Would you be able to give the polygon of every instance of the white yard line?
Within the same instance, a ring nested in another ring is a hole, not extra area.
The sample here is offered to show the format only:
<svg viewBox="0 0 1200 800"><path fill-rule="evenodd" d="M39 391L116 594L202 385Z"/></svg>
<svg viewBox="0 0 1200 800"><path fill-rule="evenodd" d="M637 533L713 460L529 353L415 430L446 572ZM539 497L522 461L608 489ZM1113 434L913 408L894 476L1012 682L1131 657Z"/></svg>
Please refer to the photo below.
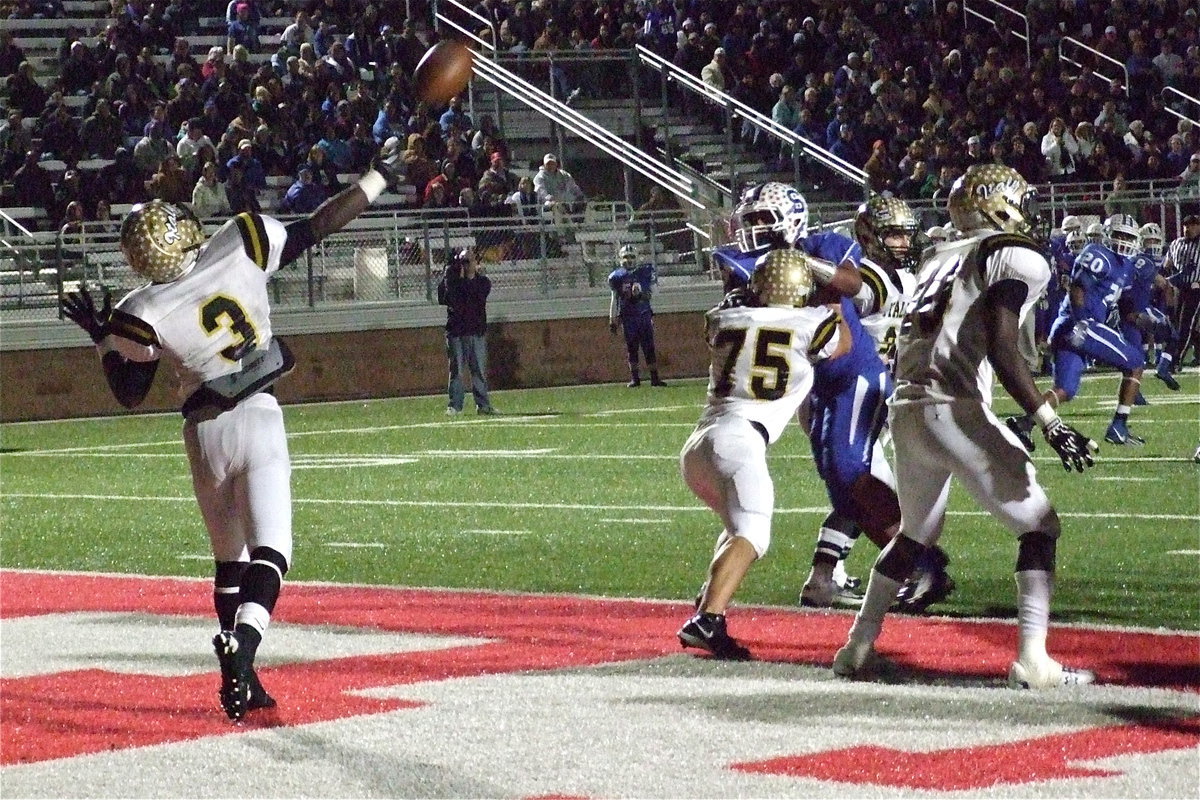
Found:
<svg viewBox="0 0 1200 800"><path fill-rule="evenodd" d="M699 504L691 504L683 506L661 505L578 504L562 503L527 503L508 501L457 501L439 502L427 500L309 498L293 497L293 504L341 506L388 507L519 509L553 511L577 511L675 513L703 512L711 515L711 510ZM177 503L195 503L194 497L55 493L0 493L0 500L6 499L128 501L139 503L150 501ZM1199 514L1133 514L1120 512L1121 517L1131 519L1181 521L1200 521ZM812 507L776 508L775 514L828 514L828 505ZM1060 512L1059 517L1112 520L1114 512ZM951 516L991 517L987 511L952 511L947 512Z"/></svg>

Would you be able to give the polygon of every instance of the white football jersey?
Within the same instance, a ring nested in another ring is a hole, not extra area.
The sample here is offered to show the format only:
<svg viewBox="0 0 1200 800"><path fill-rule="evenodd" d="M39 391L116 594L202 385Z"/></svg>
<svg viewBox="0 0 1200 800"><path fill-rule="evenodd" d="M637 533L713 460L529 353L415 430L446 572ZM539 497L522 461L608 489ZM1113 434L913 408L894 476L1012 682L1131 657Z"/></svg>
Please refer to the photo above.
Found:
<svg viewBox="0 0 1200 800"><path fill-rule="evenodd" d="M179 380L179 396L185 399L205 381L241 370L241 358L251 351L266 347L272 337L267 286L268 277L278 269L287 233L283 224L272 218L243 212L224 224L201 248L194 267L184 276L170 283L151 283L133 290L118 303L112 320L112 334L105 343L132 361L146 362L165 357L175 367Z"/></svg>
<svg viewBox="0 0 1200 800"><path fill-rule="evenodd" d="M712 355L707 401L698 424L703 427L731 414L761 424L767 432L769 442L775 442L810 391L813 379L812 364L826 358L836 350L840 339L841 314L826 306L805 308L741 307L713 309L706 314L706 334Z"/></svg>
<svg viewBox="0 0 1200 800"><path fill-rule="evenodd" d="M890 403L938 403L967 399L990 405L992 397L993 369L987 355L987 331L984 322L985 291L996 282L1013 279L1023 281L1029 288L1019 315L1023 322L1051 279L1047 259L1028 238L995 232L987 232L939 245L927 252L919 272L912 308L901 325L895 374L897 387Z"/></svg>
<svg viewBox="0 0 1200 800"><path fill-rule="evenodd" d="M878 351L885 361L892 363L900 324L910 308L916 287L916 276L909 270L895 270L884 267L864 257L860 264L863 287L854 299L863 327L878 345Z"/></svg>

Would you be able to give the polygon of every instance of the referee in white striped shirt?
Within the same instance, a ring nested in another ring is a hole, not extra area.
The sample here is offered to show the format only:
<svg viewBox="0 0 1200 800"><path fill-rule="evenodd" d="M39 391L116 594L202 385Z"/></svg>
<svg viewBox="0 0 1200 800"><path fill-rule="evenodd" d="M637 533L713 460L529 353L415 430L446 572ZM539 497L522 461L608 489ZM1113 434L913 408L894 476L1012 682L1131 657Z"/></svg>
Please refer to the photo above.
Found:
<svg viewBox="0 0 1200 800"><path fill-rule="evenodd" d="M1190 346L1194 346L1193 366L1200 362L1200 338L1196 330L1197 318L1200 313L1200 215L1190 214L1182 219L1183 235L1170 243L1162 268L1178 291L1174 323L1178 331L1173 363L1176 369L1183 367L1182 356Z"/></svg>

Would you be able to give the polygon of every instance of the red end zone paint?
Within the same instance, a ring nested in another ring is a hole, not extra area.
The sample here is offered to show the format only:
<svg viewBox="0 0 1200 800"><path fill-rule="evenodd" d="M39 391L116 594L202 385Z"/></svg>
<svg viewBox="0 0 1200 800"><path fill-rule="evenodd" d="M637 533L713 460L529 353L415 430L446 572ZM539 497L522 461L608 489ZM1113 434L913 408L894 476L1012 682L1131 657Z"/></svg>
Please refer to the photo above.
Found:
<svg viewBox="0 0 1200 800"><path fill-rule="evenodd" d="M1191 748L1200 744L1200 717L1155 725L1126 725L1092 729L996 745L917 752L869 746L731 765L733 769L745 772L809 778L855 784L877 784L891 787L943 791L978 790L996 785L1063 779L1112 776L1118 774L1108 770L1071 766L1070 762L1095 760L1115 756Z"/></svg>
<svg viewBox="0 0 1200 800"><path fill-rule="evenodd" d="M352 692L378 687L534 669L552 669L653 658L680 652L674 631L690 613L690 605L556 596L288 584L275 620L286 623L343 625L388 631L481 637L493 640L485 645L338 659L264 669L261 675L280 706L271 712L253 712L242 727L229 724L218 707L216 662L212 674L171 678L118 674L96 669L24 678L0 678L0 764L20 763L225 734L261 727L297 725L406 708L416 703L358 697ZM81 611L129 611L212 619L211 588L203 581L0 571L4 587L0 615L6 618ZM1093 668L1103 682L1196 691L1200 686L1196 636L1056 628L1051 633L1051 651L1065 662ZM892 616L879 643L880 651L925 673L991 680L1005 676L1016 643L1012 623L971 622ZM730 626L759 659L828 666L836 649L844 643L851 616L772 609L734 609Z"/></svg>

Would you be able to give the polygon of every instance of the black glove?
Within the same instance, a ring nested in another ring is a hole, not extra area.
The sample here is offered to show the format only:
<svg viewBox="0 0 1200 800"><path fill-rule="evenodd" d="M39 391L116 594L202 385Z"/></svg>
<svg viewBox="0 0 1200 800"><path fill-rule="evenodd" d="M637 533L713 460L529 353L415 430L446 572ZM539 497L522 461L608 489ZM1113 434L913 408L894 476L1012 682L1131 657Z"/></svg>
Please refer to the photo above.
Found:
<svg viewBox="0 0 1200 800"><path fill-rule="evenodd" d="M1043 430L1045 440L1058 453L1065 470L1069 471L1073 468L1080 473L1095 464L1092 454L1098 452L1098 444L1066 423L1056 416Z"/></svg>
<svg viewBox="0 0 1200 800"><path fill-rule="evenodd" d="M98 343L108 334L112 313L112 298L110 290L105 286L100 287L103 293L103 305L98 311L85 283L81 281L78 292L65 293L60 302L62 314L79 326L90 336L94 343Z"/></svg>

